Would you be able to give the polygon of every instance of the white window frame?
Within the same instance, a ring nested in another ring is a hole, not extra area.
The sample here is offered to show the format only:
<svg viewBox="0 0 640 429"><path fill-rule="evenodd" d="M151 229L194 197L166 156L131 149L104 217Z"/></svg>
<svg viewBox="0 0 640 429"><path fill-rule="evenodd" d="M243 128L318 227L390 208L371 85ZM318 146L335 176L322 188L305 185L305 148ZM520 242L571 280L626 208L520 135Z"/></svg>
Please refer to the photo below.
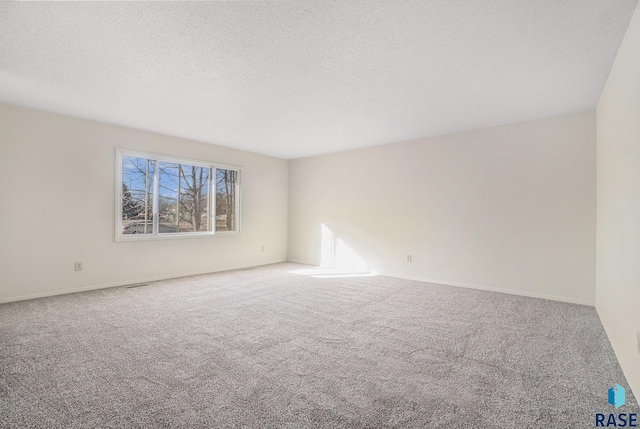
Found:
<svg viewBox="0 0 640 429"><path fill-rule="evenodd" d="M115 208L115 241L119 242L176 239L207 237L218 235L235 235L241 233L242 215L242 205L241 166L220 163L204 160L179 157L155 153L132 150L121 148L116 148L116 169L115 192L116 201ZM122 162L123 156L128 156L148 159L156 161L156 167L158 162L166 162L211 168L212 173L209 182L209 212L211 231L163 233L158 232L159 226L158 205L159 201L158 188L158 180L159 168L154 168L154 181L152 209L153 213L153 232L149 234L122 234ZM237 228L233 231L215 231L216 226L216 173L217 169L237 171L236 185L235 218Z"/></svg>

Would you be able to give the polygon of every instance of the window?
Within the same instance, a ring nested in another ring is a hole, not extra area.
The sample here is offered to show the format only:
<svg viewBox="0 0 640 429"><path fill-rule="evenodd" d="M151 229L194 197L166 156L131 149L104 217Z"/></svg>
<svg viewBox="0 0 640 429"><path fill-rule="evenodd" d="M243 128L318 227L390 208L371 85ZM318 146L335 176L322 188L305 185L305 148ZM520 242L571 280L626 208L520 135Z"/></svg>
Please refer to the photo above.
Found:
<svg viewBox="0 0 640 429"><path fill-rule="evenodd" d="M118 183L117 188L116 240L129 240L207 235L219 232L239 232L239 168L214 164L203 161L186 160L157 155L117 150Z"/></svg>

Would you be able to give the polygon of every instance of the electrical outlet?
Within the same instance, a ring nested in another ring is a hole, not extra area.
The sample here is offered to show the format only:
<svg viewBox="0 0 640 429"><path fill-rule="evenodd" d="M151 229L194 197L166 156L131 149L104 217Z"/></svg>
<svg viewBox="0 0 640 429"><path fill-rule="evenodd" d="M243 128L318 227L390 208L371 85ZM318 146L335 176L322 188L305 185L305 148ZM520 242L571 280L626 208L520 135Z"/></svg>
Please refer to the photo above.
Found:
<svg viewBox="0 0 640 429"><path fill-rule="evenodd" d="M76 263L75 261L75 271L83 271L83 263L81 261L77 261Z"/></svg>
<svg viewBox="0 0 640 429"><path fill-rule="evenodd" d="M265 249L263 244L261 247L261 252L264 252Z"/></svg>
<svg viewBox="0 0 640 429"><path fill-rule="evenodd" d="M407 256L407 262L412 262L412 255L410 254L408 255Z"/></svg>

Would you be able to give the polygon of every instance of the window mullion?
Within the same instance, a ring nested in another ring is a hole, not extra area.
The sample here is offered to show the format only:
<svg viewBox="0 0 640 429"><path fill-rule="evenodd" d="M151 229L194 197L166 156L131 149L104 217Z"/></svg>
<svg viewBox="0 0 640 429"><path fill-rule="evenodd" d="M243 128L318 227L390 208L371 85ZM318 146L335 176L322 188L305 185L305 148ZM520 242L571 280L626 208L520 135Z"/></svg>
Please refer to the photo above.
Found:
<svg viewBox="0 0 640 429"><path fill-rule="evenodd" d="M148 213L149 213L148 208L149 198L148 193L149 185L148 187L149 173L149 160L147 160L145 164L145 206L144 211L145 209L144 218L143 233L145 234L147 233L147 229Z"/></svg>
<svg viewBox="0 0 640 429"><path fill-rule="evenodd" d="M214 166L210 169L209 192L209 213L212 215L209 218L210 225L208 230L215 234L216 226L216 220L217 212L216 214L217 188L217 170Z"/></svg>
<svg viewBox="0 0 640 429"><path fill-rule="evenodd" d="M153 160L154 165L153 188L152 214L153 224L153 235L158 235L159 231L159 168L159 163L157 160Z"/></svg>

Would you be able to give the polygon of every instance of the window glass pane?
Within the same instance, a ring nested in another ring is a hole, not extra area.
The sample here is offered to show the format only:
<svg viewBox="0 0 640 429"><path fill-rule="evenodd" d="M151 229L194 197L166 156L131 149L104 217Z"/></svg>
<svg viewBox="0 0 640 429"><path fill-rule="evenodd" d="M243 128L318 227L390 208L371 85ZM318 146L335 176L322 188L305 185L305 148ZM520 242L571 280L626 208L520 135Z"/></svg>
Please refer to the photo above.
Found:
<svg viewBox="0 0 640 429"><path fill-rule="evenodd" d="M159 184L158 188L159 204L159 233L192 232L210 231L209 208L209 183L211 172L210 168L191 165L166 162L159 162Z"/></svg>
<svg viewBox="0 0 640 429"><path fill-rule="evenodd" d="M158 214L159 216L159 233L171 233L179 231L179 209L178 204L179 174L178 164L163 162L158 162L159 173L158 198L159 206Z"/></svg>
<svg viewBox="0 0 640 429"><path fill-rule="evenodd" d="M153 231L153 212L152 208L153 196L153 184L155 161L131 156L122 156L122 234L151 234Z"/></svg>
<svg viewBox="0 0 640 429"><path fill-rule="evenodd" d="M237 187L238 172L233 170L220 169L216 169L216 231L237 231L236 209Z"/></svg>

